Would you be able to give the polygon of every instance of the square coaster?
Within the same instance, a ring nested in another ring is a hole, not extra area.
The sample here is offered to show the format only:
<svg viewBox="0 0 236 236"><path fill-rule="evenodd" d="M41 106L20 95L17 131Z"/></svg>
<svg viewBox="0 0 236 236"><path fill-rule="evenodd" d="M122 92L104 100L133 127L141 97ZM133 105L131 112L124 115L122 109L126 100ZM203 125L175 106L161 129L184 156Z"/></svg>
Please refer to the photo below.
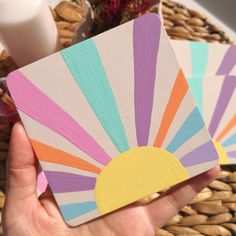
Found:
<svg viewBox="0 0 236 236"><path fill-rule="evenodd" d="M159 17L155 14L150 13L97 36L82 42L13 72L8 76L7 83L33 147L65 221L72 227L113 211L138 200L148 195L159 191L213 168L218 162L218 155L189 89L187 82L177 61L165 31L162 27Z"/></svg>

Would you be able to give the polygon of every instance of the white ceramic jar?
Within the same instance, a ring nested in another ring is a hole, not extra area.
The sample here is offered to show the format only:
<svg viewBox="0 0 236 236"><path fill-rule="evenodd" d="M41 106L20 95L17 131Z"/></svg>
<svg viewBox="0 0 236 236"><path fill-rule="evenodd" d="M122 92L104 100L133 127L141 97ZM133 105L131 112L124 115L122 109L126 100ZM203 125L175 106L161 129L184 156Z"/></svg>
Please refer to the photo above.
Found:
<svg viewBox="0 0 236 236"><path fill-rule="evenodd" d="M45 0L0 0L0 40L8 51L13 59L20 68L39 59L49 55L61 49L61 46L59 42L58 34L56 26L49 8L48 2Z"/></svg>

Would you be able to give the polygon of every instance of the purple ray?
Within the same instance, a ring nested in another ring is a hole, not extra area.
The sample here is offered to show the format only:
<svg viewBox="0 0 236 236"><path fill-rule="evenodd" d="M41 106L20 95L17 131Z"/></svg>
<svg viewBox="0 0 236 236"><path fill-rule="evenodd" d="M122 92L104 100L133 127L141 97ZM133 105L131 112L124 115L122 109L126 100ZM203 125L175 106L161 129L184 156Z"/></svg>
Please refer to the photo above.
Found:
<svg viewBox="0 0 236 236"><path fill-rule="evenodd" d="M211 137L214 137L216 131L222 118L227 107L229 103L235 89L236 85L236 77L234 76L228 76L230 75L226 76L222 86L220 94L211 120L209 126L209 131L211 135Z"/></svg>
<svg viewBox="0 0 236 236"><path fill-rule="evenodd" d="M135 117L136 127L137 141L139 146L143 146L147 145L148 141L150 128L151 118L153 103L153 97L155 84L156 72L157 57L159 48L160 36L160 29L161 25L159 17L155 14L148 14L135 20L134 21L133 35L134 57L135 94Z"/></svg>
<svg viewBox="0 0 236 236"><path fill-rule="evenodd" d="M95 187L96 182L96 178L92 177L83 176L64 172L50 171L44 171L45 175L47 179L52 190L52 192L57 193L69 192L82 191L93 190Z"/></svg>
<svg viewBox="0 0 236 236"><path fill-rule="evenodd" d="M218 69L216 74L219 75L226 75L230 74L231 70L232 70L236 63L236 47L235 45L231 45L233 46L230 46L228 50L225 54L223 59Z"/></svg>
<svg viewBox="0 0 236 236"><path fill-rule="evenodd" d="M180 161L185 167L190 166L191 166L202 163L215 160L218 159L218 155L212 142L210 141L198 147L185 155L181 158L180 157Z"/></svg>
<svg viewBox="0 0 236 236"><path fill-rule="evenodd" d="M227 152L227 156L232 157L236 157L236 150L234 151Z"/></svg>

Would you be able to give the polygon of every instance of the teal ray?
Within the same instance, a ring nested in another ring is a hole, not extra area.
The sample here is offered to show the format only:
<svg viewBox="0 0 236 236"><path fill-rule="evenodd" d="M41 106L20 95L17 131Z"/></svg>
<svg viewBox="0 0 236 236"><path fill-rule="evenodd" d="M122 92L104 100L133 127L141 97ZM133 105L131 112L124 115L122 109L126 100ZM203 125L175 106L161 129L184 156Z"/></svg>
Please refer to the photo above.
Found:
<svg viewBox="0 0 236 236"><path fill-rule="evenodd" d="M207 43L191 42L190 43L191 52L192 60L192 76L203 76L205 73L206 68L208 60L208 49L209 47Z"/></svg>
<svg viewBox="0 0 236 236"><path fill-rule="evenodd" d="M236 133L232 135L226 140L222 143L222 146L225 147L235 144L236 144Z"/></svg>
<svg viewBox="0 0 236 236"><path fill-rule="evenodd" d="M169 145L168 144L167 150L172 153L174 152L181 146L189 139L193 136L204 127L204 123L199 112L198 108L195 108L190 114L176 134Z"/></svg>
<svg viewBox="0 0 236 236"><path fill-rule="evenodd" d="M99 53L95 44L93 40L90 39L74 46L61 51L61 54L65 62L73 76L92 108L107 134L111 139L114 144L121 153L129 149L129 147L124 127L121 120L116 102L112 91L108 81L107 76L102 63Z"/></svg>
<svg viewBox="0 0 236 236"><path fill-rule="evenodd" d="M90 212L96 210L97 208L96 203L92 201L88 201L90 202L83 202L71 204L64 205L60 205L59 207L62 214L66 222L73 219Z"/></svg>
<svg viewBox="0 0 236 236"><path fill-rule="evenodd" d="M188 78L188 80L189 86L196 101L199 109L202 114L203 97L202 90L202 84L203 76L204 76L208 60L208 44L206 43L192 42L190 42L191 53L192 61L192 77Z"/></svg>
<svg viewBox="0 0 236 236"><path fill-rule="evenodd" d="M189 78L187 78L187 79L189 86L190 89L193 96L195 100L195 102L196 102L200 112L202 113L203 100L202 81L202 77L197 77L193 76Z"/></svg>

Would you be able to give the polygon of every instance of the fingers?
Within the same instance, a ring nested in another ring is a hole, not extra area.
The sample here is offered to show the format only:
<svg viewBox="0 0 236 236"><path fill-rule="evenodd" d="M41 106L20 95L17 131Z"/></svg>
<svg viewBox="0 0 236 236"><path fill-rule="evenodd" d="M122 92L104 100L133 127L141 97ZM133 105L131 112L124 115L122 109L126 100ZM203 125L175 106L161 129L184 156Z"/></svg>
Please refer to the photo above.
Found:
<svg viewBox="0 0 236 236"><path fill-rule="evenodd" d="M36 184L37 166L37 162L29 140L21 123L17 123L13 126L10 145L10 150L9 154L8 163L7 175L8 179L7 198L11 198L11 201L17 202L17 200L22 200L29 196L34 196L37 200L36 191Z"/></svg>
<svg viewBox="0 0 236 236"><path fill-rule="evenodd" d="M42 207L44 208L48 215L58 219L58 220L63 221L62 217L60 213L59 209L49 186L48 186L45 192L40 195L39 200Z"/></svg>
<svg viewBox="0 0 236 236"><path fill-rule="evenodd" d="M207 172L193 178L175 186L167 191L160 197L154 201L144 207L149 215L151 221L156 228L160 228L162 226L172 217L177 214L179 210L183 208L189 201L191 201L194 196L210 183L213 181L220 171L220 167L217 167Z"/></svg>

